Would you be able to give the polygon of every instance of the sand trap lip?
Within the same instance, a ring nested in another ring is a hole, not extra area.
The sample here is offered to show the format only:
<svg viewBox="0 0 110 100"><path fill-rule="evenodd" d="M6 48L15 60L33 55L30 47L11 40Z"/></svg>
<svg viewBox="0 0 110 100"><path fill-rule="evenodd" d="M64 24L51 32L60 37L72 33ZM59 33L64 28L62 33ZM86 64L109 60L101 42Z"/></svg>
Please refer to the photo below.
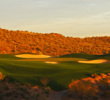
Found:
<svg viewBox="0 0 110 100"><path fill-rule="evenodd" d="M97 60L93 60L83 61L77 61L80 63L93 64L98 64L109 63L110 61L109 61L105 59L95 59Z"/></svg>
<svg viewBox="0 0 110 100"><path fill-rule="evenodd" d="M42 55L30 54L18 54L20 55L15 55L15 57L24 58L50 58L52 56L46 55Z"/></svg>
<svg viewBox="0 0 110 100"><path fill-rule="evenodd" d="M51 64L58 64L58 62L51 62L48 61L44 63Z"/></svg>

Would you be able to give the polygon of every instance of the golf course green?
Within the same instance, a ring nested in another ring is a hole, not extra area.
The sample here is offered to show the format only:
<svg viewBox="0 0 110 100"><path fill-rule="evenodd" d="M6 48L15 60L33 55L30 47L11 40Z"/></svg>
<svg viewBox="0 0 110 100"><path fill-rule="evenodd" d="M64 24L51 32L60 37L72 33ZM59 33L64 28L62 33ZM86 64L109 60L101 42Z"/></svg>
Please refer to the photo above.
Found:
<svg viewBox="0 0 110 100"><path fill-rule="evenodd" d="M35 59L29 58L31 59L19 58L15 57L15 55L13 54L1 54L0 57L0 72L1 72L13 81L17 81L24 84L25 83L30 83L30 84L43 86L43 85L40 81L40 79L45 77L50 79L48 86L55 90L63 90L67 88L72 79L80 79L84 77L87 77L94 73L100 74L101 73L109 73L110 71L110 63L94 64L78 63L78 61L81 61L97 59L103 59L110 60L110 55L98 55L100 56L81 54L71 54L56 58L39 58ZM58 64L54 64L44 63L47 61L54 62L58 62Z"/></svg>

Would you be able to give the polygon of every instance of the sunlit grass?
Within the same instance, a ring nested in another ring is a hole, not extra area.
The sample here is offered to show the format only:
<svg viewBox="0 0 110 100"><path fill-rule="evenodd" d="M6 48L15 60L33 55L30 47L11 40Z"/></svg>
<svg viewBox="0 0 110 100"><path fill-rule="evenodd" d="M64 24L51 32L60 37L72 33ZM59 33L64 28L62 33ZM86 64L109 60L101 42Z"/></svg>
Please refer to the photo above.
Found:
<svg viewBox="0 0 110 100"><path fill-rule="evenodd" d="M77 55L76 58L59 58L55 58L37 59L22 59L14 57L14 55L0 55L0 71L8 77L9 77L14 81L19 81L21 83L29 83L33 84L42 85L41 81L40 83L40 78L46 77L50 79L50 81L48 85L53 89L57 90L61 90L67 88L68 88L68 84L70 83L72 79L80 79L84 77L87 77L94 73L100 74L101 73L106 73L110 72L110 64L81 64L76 61L80 60L84 60L87 58L77 58ZM46 61L57 61L60 63L58 64L49 64L43 63Z"/></svg>

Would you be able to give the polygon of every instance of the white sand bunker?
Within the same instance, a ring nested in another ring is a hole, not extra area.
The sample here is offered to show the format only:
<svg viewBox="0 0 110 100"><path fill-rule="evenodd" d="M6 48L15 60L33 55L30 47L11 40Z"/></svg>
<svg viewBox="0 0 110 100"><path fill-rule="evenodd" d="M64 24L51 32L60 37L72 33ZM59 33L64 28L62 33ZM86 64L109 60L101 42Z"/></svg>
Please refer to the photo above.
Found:
<svg viewBox="0 0 110 100"><path fill-rule="evenodd" d="M103 59L96 59L98 60L93 60L83 61L79 61L77 62L82 63L93 64L98 64L109 63L110 61Z"/></svg>
<svg viewBox="0 0 110 100"><path fill-rule="evenodd" d="M51 62L48 61L44 63L53 64L58 64L58 62Z"/></svg>
<svg viewBox="0 0 110 100"><path fill-rule="evenodd" d="M41 55L29 54L18 54L20 55L15 55L16 57L23 58L50 58L52 56L45 55Z"/></svg>

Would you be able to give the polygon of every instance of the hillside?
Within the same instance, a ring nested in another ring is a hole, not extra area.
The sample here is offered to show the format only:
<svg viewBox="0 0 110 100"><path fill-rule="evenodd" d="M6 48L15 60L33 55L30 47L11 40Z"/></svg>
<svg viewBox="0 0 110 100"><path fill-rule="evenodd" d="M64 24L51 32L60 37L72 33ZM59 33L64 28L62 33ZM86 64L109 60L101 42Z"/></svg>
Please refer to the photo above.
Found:
<svg viewBox="0 0 110 100"><path fill-rule="evenodd" d="M90 60L97 59L105 59L110 60L110 54L100 55L96 55L82 54L69 54L65 55L59 57L61 58L82 58Z"/></svg>
<svg viewBox="0 0 110 100"><path fill-rule="evenodd" d="M75 53L82 53L87 54L98 55L109 54L110 52L110 36L100 37L90 37L82 38L64 37L63 35L56 33L52 33L50 34L46 33L46 34L30 32L26 31L21 31L17 30L17 31L2 29L0 27L0 54L8 54L25 53L31 53L44 54L54 56L58 56Z"/></svg>

